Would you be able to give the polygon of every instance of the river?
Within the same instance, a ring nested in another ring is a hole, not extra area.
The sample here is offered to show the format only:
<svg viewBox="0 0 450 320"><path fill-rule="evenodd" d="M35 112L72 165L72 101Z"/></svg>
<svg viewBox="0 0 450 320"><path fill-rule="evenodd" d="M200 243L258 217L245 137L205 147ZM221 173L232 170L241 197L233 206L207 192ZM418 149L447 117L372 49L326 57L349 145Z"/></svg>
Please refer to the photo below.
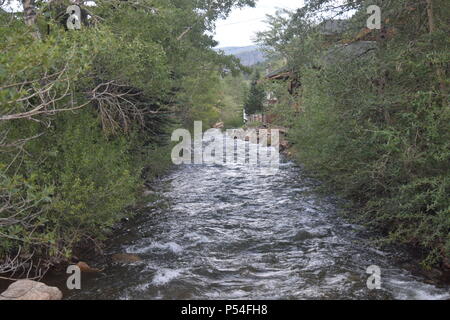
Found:
<svg viewBox="0 0 450 320"><path fill-rule="evenodd" d="M379 250L370 240L370 233L360 226L349 223L338 215L337 200L315 192L317 182L309 178L301 167L289 161L284 161L276 175L268 175L244 165L185 165L174 170L154 186L161 199L149 204L147 209L128 223L125 229L116 232L110 241L106 253L110 254L126 252L140 256L143 261L128 265L107 263L100 274L82 276L82 290L64 291L66 299L450 299L449 287L437 287L410 273L403 263L411 260L407 253L400 250ZM377 265L381 271L381 290L369 290L367 286L367 267Z"/></svg>

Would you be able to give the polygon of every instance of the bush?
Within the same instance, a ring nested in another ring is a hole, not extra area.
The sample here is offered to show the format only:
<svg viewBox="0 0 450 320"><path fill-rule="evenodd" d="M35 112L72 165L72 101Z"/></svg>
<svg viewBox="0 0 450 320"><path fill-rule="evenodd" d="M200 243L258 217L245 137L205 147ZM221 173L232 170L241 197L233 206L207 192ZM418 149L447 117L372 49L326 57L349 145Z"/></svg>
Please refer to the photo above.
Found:
<svg viewBox="0 0 450 320"><path fill-rule="evenodd" d="M127 141L123 138L110 140L104 136L98 124L97 116L87 109L71 114L60 114L55 121L55 126L43 136L29 143L26 154L19 169L20 174L4 180L5 190L10 190L11 179L21 182L15 196L32 201L32 209L38 214L33 218L29 219L30 212L11 209L8 215L18 214L17 219L27 219L27 223L0 229L3 234L15 235L17 242L13 247L10 238L6 243L0 242L1 247L8 248L26 245L30 249L39 250L42 255L57 256L68 256L73 245L84 239L101 239L113 224L117 222L124 214L124 208L134 203L136 190L139 185L139 170L132 168Z"/></svg>
<svg viewBox="0 0 450 320"><path fill-rule="evenodd" d="M450 158L449 146L450 136L450 110L446 108L430 83L437 83L434 71L427 62L427 53L400 52L396 49L388 47L364 58L352 61L342 59L319 70L306 67L302 69L302 81L303 85L302 106L305 111L297 120L294 130L290 131L290 138L298 150L301 161L338 191L359 205L352 215L359 221L383 230L387 236L386 241L413 245L427 250L428 255L424 262L428 266L438 263L449 254L450 228ZM381 94L376 81L386 74L391 74ZM402 56L403 70L399 71L394 57ZM380 65L386 69L380 71Z"/></svg>

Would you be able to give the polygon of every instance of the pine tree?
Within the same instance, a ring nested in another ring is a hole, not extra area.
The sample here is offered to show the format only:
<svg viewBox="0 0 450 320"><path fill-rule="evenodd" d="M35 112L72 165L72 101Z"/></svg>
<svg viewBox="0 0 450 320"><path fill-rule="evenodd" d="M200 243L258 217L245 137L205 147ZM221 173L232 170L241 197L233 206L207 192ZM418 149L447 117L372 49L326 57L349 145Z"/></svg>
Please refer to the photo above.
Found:
<svg viewBox="0 0 450 320"><path fill-rule="evenodd" d="M264 89L259 83L260 75L259 71L256 71L253 77L250 89L246 98L244 109L248 115L259 113L263 111L264 100L265 98L265 93Z"/></svg>

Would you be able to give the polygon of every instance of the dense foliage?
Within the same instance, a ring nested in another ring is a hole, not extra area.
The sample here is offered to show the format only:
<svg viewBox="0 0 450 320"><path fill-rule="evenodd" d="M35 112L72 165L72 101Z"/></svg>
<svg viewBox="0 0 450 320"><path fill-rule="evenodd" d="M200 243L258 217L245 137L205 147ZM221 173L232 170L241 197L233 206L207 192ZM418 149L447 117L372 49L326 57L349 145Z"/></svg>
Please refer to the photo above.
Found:
<svg viewBox="0 0 450 320"><path fill-rule="evenodd" d="M225 128L239 128L244 125L243 112L243 108L245 99L247 95L248 88L247 81L245 80L243 75L237 76L228 75L222 79L222 90L220 93L220 100L221 104L220 109L221 114L220 118L224 123Z"/></svg>
<svg viewBox="0 0 450 320"><path fill-rule="evenodd" d="M450 256L450 124L449 90L450 32L449 17L450 3L444 0L342 1L340 5L328 0L309 0L304 8L292 13L281 12L276 16L270 18L272 29L259 35L260 42L288 60L289 66L300 80L301 84L294 96L286 94L285 84L270 84L269 89L281 93L278 109L285 124L292 127L289 135L300 159L331 186L352 200L356 205L351 212L352 216L385 232L387 241L412 245L425 253L424 265L448 264ZM317 17L341 17L346 14L349 18L340 36L325 34ZM367 17L366 11L368 4L378 4L382 10L382 30L365 30ZM293 103L300 105L302 112L297 115L291 111ZM364 46L365 50L350 51L358 45Z"/></svg>
<svg viewBox="0 0 450 320"><path fill-rule="evenodd" d="M193 120L201 120L210 125L221 119L222 72L226 69L236 75L241 67L236 59L219 54L212 49L216 44L210 35L216 19L227 15L233 7L255 4L252 0L214 1L210 0L194 1L181 0L89 1L89 6L81 5L90 18L83 21L81 30L67 31L65 11L70 1L28 1L22 1L25 10L16 13L0 10L0 272L18 277L30 276L30 271L37 272L72 256L72 248L81 242L89 242L104 238L115 223L127 214L126 209L135 203L137 194L144 182L161 174L169 165L168 131L175 124L190 126ZM0 1L5 9L10 1ZM39 258L45 263L33 266Z"/></svg>

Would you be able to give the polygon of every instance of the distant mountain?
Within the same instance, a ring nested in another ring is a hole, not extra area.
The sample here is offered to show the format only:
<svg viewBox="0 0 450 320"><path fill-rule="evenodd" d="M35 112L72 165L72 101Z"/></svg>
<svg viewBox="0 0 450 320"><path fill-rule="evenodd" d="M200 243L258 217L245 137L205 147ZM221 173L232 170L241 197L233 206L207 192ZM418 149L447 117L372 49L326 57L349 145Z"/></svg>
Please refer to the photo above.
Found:
<svg viewBox="0 0 450 320"><path fill-rule="evenodd" d="M264 54L258 46L247 46L245 47L230 47L216 48L215 51L224 51L228 55L233 55L240 59L242 64L245 66L252 66L258 63L262 62L266 60L266 58Z"/></svg>

